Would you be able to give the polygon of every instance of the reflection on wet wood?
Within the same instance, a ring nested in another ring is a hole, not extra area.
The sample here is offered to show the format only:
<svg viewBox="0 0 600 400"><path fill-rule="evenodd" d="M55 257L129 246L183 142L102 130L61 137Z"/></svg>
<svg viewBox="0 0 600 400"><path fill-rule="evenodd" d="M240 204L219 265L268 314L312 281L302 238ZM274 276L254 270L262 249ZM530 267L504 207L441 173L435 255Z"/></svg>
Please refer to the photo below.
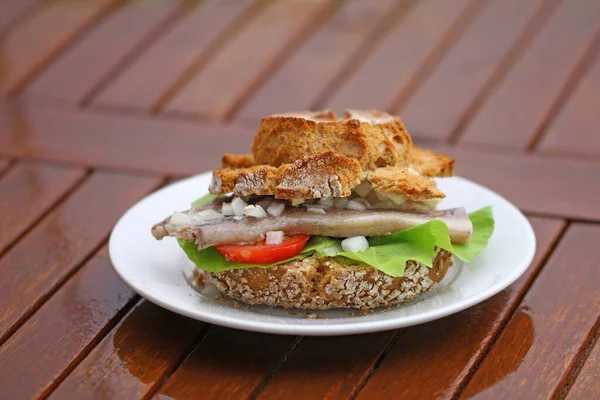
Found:
<svg viewBox="0 0 600 400"><path fill-rule="evenodd" d="M21 162L12 167L0 181L0 254L20 235L24 233L31 225L44 218L49 209L72 189L85 175L82 169L59 167L27 162Z"/></svg>
<svg viewBox="0 0 600 400"><path fill-rule="evenodd" d="M517 398L548 398L557 393L569 377L569 373L577 361L576 357L600 314L600 292L597 287L600 280L600 272L597 261L600 256L600 226L573 224L568 229L553 256L537 278L517 311L468 384L463 397L470 398L477 394L479 398L495 399L500 397ZM533 338L533 344L524 339L529 333ZM500 379L499 371L506 371L507 375Z"/></svg>
<svg viewBox="0 0 600 400"><path fill-rule="evenodd" d="M3 304L0 314L0 338L4 339L37 308L41 305L48 296L69 277L86 258L106 239L116 220L130 205L157 186L159 182L156 178L141 177L105 172L99 172L94 174L67 199L47 215L43 220L0 259L0 276L11 278L0 280L0 303Z"/></svg>
<svg viewBox="0 0 600 400"><path fill-rule="evenodd" d="M142 302L129 312L123 319L93 350L58 387L51 395L50 399L81 398L109 398L138 399L154 391L185 356L190 347L197 339L205 325L201 323L170 312L146 301Z"/></svg>
<svg viewBox="0 0 600 400"><path fill-rule="evenodd" d="M0 349L0 382L5 398L34 398L48 393L85 354L94 347L121 309L134 297L134 293L117 277L108 259L106 250L103 250L85 265L20 328Z"/></svg>

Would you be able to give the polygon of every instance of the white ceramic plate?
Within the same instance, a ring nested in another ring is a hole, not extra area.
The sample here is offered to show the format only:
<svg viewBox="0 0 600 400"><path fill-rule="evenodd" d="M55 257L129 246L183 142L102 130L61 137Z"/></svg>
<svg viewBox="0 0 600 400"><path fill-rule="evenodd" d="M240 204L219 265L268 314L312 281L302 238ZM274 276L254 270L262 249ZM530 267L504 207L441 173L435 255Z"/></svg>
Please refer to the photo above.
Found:
<svg viewBox="0 0 600 400"><path fill-rule="evenodd" d="M109 248L111 260L118 275L135 291L150 301L170 310L195 319L239 329L282 334L311 335L340 335L379 331L415 325L437 319L460 311L487 299L508 286L524 273L531 262L535 251L535 235L526 217L513 205L501 196L486 188L463 178L455 177L438 180L439 188L448 195L439 208L465 206L469 212L488 205L493 205L496 228L487 248L469 265L457 262L436 288L412 301L385 310L381 309L364 316L352 316L348 310L318 311L319 319L308 318L305 311L291 312L287 309L262 306L241 306L231 301L216 300L216 289L207 285L202 291L189 284L193 266L172 237L157 242L150 233L151 226L176 210L187 209L192 201L206 193L211 173L204 173L172 184L144 198L125 213L116 225L110 237Z"/></svg>

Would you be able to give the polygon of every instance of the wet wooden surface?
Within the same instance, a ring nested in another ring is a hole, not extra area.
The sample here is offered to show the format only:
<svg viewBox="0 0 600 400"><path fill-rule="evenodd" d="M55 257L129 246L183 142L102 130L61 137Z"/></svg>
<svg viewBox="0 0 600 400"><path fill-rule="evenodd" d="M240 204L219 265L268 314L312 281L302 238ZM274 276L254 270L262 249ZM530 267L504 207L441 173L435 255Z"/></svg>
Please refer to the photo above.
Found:
<svg viewBox="0 0 600 400"><path fill-rule="evenodd" d="M3 398L100 398L223 399L526 398L592 399L600 397L600 299L599 295L600 189L600 3L595 0L338 0L228 0L0 0L0 325L0 386ZM259 118L266 114L320 107L382 109L402 115L416 142L457 156L457 172L500 192L528 214L537 235L537 255L530 269L514 284L492 298L458 314L420 326L374 334L326 338L278 336L238 331L187 319L140 299L112 271L105 244L113 224L130 205L169 180L215 168L223 152L247 153Z"/></svg>

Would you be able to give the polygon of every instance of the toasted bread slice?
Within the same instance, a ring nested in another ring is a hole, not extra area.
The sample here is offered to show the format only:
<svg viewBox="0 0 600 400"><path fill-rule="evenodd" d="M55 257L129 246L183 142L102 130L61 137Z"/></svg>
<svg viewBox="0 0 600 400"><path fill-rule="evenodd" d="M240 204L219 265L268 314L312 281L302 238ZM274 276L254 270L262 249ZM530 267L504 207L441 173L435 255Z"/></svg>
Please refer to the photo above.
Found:
<svg viewBox="0 0 600 400"><path fill-rule="evenodd" d="M261 120L259 130L254 139L252 150L256 164L265 164L275 166L293 162L306 156L321 154L330 151L346 157L357 159L363 169L370 170L381 167L400 165L406 165L412 144L411 137L398 117L372 111L347 111L346 118L341 120L329 119L335 115L328 111L310 113L310 118L306 118L307 112L279 115L266 117Z"/></svg>
<svg viewBox="0 0 600 400"><path fill-rule="evenodd" d="M343 118L339 119L329 110L281 114L263 118L254 142L252 155L224 154L222 161L223 168L214 171L210 192L216 194L233 193L237 195L273 195L277 198L284 199L344 197L350 195L351 190L367 178L372 183L375 189L383 194L403 195L410 200L419 201L444 197L430 178L438 176L452 176L454 168L454 160L414 146L411 138L399 117L374 110L346 110Z"/></svg>

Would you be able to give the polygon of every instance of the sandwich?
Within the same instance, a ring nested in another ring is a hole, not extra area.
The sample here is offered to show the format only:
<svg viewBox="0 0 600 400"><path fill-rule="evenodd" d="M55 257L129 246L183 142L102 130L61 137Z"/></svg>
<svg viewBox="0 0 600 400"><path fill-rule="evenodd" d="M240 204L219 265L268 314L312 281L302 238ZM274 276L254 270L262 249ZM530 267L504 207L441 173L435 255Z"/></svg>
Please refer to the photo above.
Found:
<svg viewBox="0 0 600 400"><path fill-rule="evenodd" d="M487 244L495 225L490 207L467 214L464 208L438 210L437 206L445 196L433 180L454 175L454 158L416 147L399 117L372 110L346 110L342 119L329 110L275 115L262 118L250 155L224 154L221 168L214 170L208 194L195 201L187 211L177 211L152 227L154 238L174 237L188 257L223 294L245 303L318 310L337 308L367 309L397 304L414 298L431 289L444 278L455 257L469 263Z"/></svg>

